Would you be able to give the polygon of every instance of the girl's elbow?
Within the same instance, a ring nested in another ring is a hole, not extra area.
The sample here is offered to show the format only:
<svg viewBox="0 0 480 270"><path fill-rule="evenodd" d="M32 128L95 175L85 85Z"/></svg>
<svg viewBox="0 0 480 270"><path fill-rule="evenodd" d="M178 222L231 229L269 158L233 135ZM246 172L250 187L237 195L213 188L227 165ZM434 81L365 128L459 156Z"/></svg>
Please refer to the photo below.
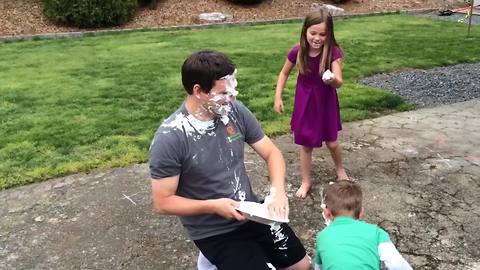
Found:
<svg viewBox="0 0 480 270"><path fill-rule="evenodd" d="M343 81L342 80L338 80L337 83L336 88L340 88L343 84Z"/></svg>
<svg viewBox="0 0 480 270"><path fill-rule="evenodd" d="M279 77L280 80L284 82L287 81L288 77L289 77L289 73L280 72Z"/></svg>

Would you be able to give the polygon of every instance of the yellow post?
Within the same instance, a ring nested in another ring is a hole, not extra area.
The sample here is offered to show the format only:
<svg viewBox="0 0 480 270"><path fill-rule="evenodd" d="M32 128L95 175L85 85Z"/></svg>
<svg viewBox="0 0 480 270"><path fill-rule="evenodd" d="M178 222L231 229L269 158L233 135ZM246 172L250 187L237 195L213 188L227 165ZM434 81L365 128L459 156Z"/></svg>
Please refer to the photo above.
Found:
<svg viewBox="0 0 480 270"><path fill-rule="evenodd" d="M469 12L469 20L467 33L466 38L469 38L470 36L471 23L473 15L474 1L475 0L471 0L471 4Z"/></svg>

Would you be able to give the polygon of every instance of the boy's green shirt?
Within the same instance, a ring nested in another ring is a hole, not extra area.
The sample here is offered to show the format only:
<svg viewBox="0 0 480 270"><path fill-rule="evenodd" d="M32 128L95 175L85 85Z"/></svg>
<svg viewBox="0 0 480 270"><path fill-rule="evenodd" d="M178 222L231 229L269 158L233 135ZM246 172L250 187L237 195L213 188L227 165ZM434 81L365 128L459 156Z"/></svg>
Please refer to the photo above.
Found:
<svg viewBox="0 0 480 270"><path fill-rule="evenodd" d="M335 218L332 224L328 226L317 234L316 245L316 256L315 260L317 264L321 265L323 270L342 269L380 269L380 259L378 249L380 243L391 241L387 233L382 229L376 225L371 224L349 217L341 216Z"/></svg>

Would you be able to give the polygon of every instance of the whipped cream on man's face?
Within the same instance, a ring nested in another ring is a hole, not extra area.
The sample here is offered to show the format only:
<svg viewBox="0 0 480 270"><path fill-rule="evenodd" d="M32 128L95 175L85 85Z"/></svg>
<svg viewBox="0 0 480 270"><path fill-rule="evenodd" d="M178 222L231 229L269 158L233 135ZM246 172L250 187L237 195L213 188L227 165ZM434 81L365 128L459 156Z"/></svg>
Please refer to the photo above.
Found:
<svg viewBox="0 0 480 270"><path fill-rule="evenodd" d="M220 117L223 123L228 124L228 117L226 117L231 110L231 103L235 100L238 93L236 89L237 84L236 75L237 69L231 74L227 75L219 79L218 81L224 81L225 85L225 90L218 93L214 92L209 93L210 98L207 102L203 104L203 108L208 112L214 116ZM224 122L227 121L227 123Z"/></svg>

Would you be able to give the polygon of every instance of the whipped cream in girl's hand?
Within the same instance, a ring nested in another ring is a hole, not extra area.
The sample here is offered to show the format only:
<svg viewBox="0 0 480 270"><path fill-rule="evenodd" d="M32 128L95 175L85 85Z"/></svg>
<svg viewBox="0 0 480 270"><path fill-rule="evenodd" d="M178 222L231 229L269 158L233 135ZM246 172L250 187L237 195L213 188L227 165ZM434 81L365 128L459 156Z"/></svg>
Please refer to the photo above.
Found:
<svg viewBox="0 0 480 270"><path fill-rule="evenodd" d="M334 72L333 74L330 70L326 70L323 74L322 79L324 81L328 81L333 79L334 77Z"/></svg>

